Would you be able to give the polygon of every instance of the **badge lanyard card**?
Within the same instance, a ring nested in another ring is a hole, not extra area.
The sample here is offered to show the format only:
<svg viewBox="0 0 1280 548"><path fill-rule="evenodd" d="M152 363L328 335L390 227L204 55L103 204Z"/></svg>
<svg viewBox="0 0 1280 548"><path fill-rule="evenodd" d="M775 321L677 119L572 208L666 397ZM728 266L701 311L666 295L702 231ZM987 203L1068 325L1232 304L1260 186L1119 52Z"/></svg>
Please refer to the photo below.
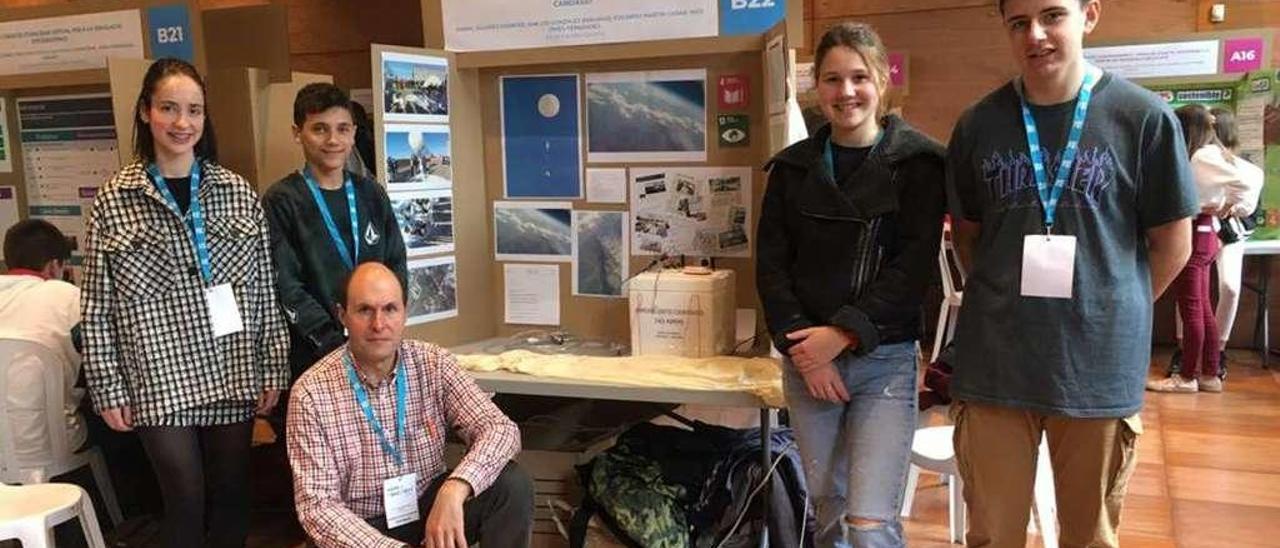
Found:
<svg viewBox="0 0 1280 548"><path fill-rule="evenodd" d="M205 221L198 194L201 178L200 160L197 158L192 164L189 178L190 203L189 208L193 241L200 269L205 296L209 311L213 334L215 338L239 332L244 329L242 320L231 284L227 283L212 285L212 269ZM170 207L180 217L184 217L180 207L156 166L153 162L147 169L153 183Z"/></svg>
<svg viewBox="0 0 1280 548"><path fill-rule="evenodd" d="M1067 139L1053 182L1049 183L1043 150L1040 145L1039 133L1024 94L1019 92L1021 112L1038 192L1042 204L1045 233L1041 235L1025 235L1024 240L1021 279L1021 294L1028 297L1071 298L1073 290L1074 262L1077 241L1074 235L1053 235L1057 204L1071 175L1093 90L1100 76L1100 70L1088 64L1077 100Z"/></svg>
<svg viewBox="0 0 1280 548"><path fill-rule="evenodd" d="M407 422L407 375L403 362L398 362L395 377L395 410L396 432L395 443L390 439L373 410L368 394L358 376L352 354L348 351L345 357L349 382L358 405L371 428L377 437L383 452L395 461L398 469L403 470L404 462L403 452L395 444L404 442ZM410 472L383 481L384 510L388 528L393 528L419 520L416 473Z"/></svg>
<svg viewBox="0 0 1280 548"><path fill-rule="evenodd" d="M353 185L349 176L344 179L344 188L349 213L352 248L350 252L342 240L337 226L320 192L318 185L311 176L309 168L304 167L300 171L320 212L330 237L340 256L348 270L353 269L359 257L358 220L356 202Z"/></svg>

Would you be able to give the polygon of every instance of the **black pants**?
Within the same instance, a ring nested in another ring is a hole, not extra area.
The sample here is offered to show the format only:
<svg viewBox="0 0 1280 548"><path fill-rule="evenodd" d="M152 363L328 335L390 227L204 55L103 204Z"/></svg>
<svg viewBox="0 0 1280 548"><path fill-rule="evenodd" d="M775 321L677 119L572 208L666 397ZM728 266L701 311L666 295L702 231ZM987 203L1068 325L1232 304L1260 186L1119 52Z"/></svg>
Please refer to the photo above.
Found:
<svg viewBox="0 0 1280 548"><path fill-rule="evenodd" d="M479 543L482 548L525 548L530 544L532 526L534 489L532 481L526 472L514 462L509 462L495 481L488 489L464 503L464 522L467 544ZM430 484L418 501L420 519L390 530L386 526L385 516L380 516L367 520L369 524L388 536L413 546L420 546L423 540L425 524L438 492L448 475L441 475Z"/></svg>
<svg viewBox="0 0 1280 548"><path fill-rule="evenodd" d="M136 429L154 469L163 496L165 515L163 525L164 546L171 548L195 548L203 546L236 548L243 547L247 539L249 520L249 495L248 472L253 421L228 425L199 427L140 427Z"/></svg>

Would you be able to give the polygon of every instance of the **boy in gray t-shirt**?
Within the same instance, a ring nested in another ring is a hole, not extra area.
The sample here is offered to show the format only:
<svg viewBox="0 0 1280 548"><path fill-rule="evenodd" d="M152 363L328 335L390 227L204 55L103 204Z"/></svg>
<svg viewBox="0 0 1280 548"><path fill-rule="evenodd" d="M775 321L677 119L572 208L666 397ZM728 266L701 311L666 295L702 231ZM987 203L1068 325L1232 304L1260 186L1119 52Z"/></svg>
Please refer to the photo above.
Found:
<svg viewBox="0 0 1280 548"><path fill-rule="evenodd" d="M948 154L948 185L956 227L956 246L968 275L958 328L955 371L951 391L957 400L955 444L970 510L969 545L1023 546L1037 447L1045 434L1059 479L1059 506L1063 545L1114 546L1125 483L1132 468L1150 349L1152 302L1173 280L1190 253L1190 219L1199 209L1178 121L1158 97L1125 80L1092 68L1084 60L1080 43L1100 18L1099 0L1004 0L999 7L1022 76L979 101L963 115L952 134Z"/></svg>

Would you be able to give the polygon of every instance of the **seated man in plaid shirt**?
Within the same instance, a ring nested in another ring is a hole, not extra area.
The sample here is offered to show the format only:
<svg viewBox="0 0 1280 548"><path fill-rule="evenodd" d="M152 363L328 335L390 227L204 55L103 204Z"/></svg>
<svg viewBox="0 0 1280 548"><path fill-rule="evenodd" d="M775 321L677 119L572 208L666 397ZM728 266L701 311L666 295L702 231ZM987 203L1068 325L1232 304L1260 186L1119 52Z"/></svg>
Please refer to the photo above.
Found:
<svg viewBox="0 0 1280 548"><path fill-rule="evenodd" d="M372 261L355 267L338 295L339 316L350 335L349 342L320 360L300 377L291 392L286 432L299 522L319 547L404 547L465 548L476 540L484 547L523 547L529 544L532 522L533 488L528 475L511 460L520 450L520 432L460 368L451 354L433 344L402 339L405 322L405 293L397 276L384 265ZM457 468L445 471L444 450L448 431L455 430L469 447Z"/></svg>

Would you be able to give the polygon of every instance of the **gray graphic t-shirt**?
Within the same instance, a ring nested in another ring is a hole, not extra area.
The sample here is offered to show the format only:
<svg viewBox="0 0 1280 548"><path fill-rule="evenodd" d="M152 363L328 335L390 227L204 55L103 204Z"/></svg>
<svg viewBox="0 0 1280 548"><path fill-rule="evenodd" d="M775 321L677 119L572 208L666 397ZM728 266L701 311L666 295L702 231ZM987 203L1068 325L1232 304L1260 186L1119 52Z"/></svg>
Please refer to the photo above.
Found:
<svg viewBox="0 0 1280 548"><path fill-rule="evenodd" d="M1149 362L1152 307L1146 229L1196 214L1198 205L1182 131L1172 111L1155 95L1127 81L1105 74L1094 89L1072 174L1057 207L1054 233L1077 237L1072 299L1055 299L1020 296L1023 236L1044 233L1043 215L1023 127L1018 96L1012 83L995 91L965 112L953 132L948 152L948 191L953 215L981 223L981 232L965 288L956 336L957 354L951 393L957 398L1075 417L1123 417L1139 411ZM1051 180L1056 171L1076 103L1032 107Z"/></svg>

